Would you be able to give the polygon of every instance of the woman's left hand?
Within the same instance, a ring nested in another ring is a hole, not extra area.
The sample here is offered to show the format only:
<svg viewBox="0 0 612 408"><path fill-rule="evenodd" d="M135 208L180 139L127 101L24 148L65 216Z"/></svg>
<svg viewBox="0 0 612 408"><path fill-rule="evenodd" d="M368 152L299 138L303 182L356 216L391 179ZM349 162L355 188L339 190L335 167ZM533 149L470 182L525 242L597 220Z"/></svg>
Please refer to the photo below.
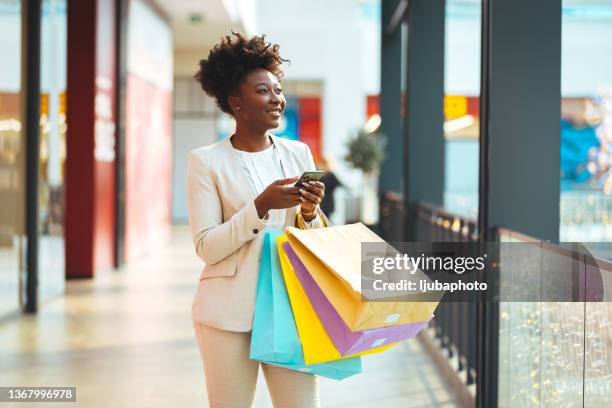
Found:
<svg viewBox="0 0 612 408"><path fill-rule="evenodd" d="M321 182L312 180L300 186L301 202L301 208L302 212L309 213L315 212L315 207L321 203L325 195L325 185Z"/></svg>

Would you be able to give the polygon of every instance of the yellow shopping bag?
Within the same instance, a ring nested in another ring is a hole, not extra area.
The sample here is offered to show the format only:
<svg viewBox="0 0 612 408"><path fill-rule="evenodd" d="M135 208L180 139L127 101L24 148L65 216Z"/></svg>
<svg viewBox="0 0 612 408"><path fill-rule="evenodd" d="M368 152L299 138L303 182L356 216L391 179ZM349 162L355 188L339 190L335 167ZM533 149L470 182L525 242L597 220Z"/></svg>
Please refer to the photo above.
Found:
<svg viewBox="0 0 612 408"><path fill-rule="evenodd" d="M319 229L301 230L291 227L285 228L285 234L292 247L308 271L350 329L356 331L427 321L431 318L439 302L416 301L412 302L404 301L362 301L361 290L361 242L385 242L361 223Z"/></svg>
<svg viewBox="0 0 612 408"><path fill-rule="evenodd" d="M286 237L281 235L276 238L281 266L286 286L303 350L305 364L316 364L364 355L377 353L385 350L397 344L397 343L387 345L366 351L343 357L334 345L332 341L318 317L305 292L302 287L284 250L282 244L288 241Z"/></svg>

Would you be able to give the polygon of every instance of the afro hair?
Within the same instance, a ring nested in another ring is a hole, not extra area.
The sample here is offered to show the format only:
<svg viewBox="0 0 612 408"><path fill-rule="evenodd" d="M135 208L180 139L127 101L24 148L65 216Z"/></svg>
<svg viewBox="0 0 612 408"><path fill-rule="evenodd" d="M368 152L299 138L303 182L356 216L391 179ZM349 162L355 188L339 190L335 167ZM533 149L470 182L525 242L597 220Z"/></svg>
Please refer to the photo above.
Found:
<svg viewBox="0 0 612 408"><path fill-rule="evenodd" d="M232 31L234 38L228 35L219 44L215 45L208 55L208 59L202 59L199 63L199 70L194 77L201 85L206 94L214 98L218 106L223 112L232 114L228 101L228 97L235 92L242 80L251 72L256 69L263 68L274 74L280 81L283 75L280 65L287 61L279 56L279 44L272 44L265 41L265 35L252 37L248 39L241 35Z"/></svg>

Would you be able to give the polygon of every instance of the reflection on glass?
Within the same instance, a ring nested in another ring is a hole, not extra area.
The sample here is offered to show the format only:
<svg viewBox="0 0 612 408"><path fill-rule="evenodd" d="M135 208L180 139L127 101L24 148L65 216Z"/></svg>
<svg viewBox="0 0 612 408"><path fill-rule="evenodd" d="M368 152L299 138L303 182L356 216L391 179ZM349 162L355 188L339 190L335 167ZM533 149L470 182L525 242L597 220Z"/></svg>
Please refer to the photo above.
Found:
<svg viewBox="0 0 612 408"><path fill-rule="evenodd" d="M39 291L40 301L44 301L52 296L63 293L65 280L64 273L64 167L66 152L66 47L66 0L44 0L42 7L41 48L41 103L40 136L39 189Z"/></svg>
<svg viewBox="0 0 612 408"><path fill-rule="evenodd" d="M508 356L511 356L511 363L506 377L510 383L508 406L551 406L582 407L583 393L582 387L584 362L584 303L519 303L506 305L512 312L501 316L508 319L510 339L519 340L513 345L514 351L509 350ZM521 371L522 362L526 364Z"/></svg>
<svg viewBox="0 0 612 408"><path fill-rule="evenodd" d="M585 407L607 407L612 406L612 302L606 302L594 303L588 302L584 310L586 318L585 327L585 349L586 353L585 362L584 384L585 390ZM609 271L609 278L612 278L612 271Z"/></svg>
<svg viewBox="0 0 612 408"><path fill-rule="evenodd" d="M575 407L606 408L612 405L612 263L577 256L576 250L583 253L579 246L563 246L573 250L565 252L555 245L536 245L540 250L531 251L531 255L523 253L519 259L509 259L502 254L500 273L502 280L517 281L516 287L521 287L520 281L527 282L536 299L549 299L551 295L550 288L563 299L581 300L575 295L584 296L591 300L604 300L600 302L564 301L500 302L499 361L499 385L498 406L511 408L520 407ZM507 242L525 242L504 234L502 241ZM531 258L527 265L522 259Z"/></svg>
<svg viewBox="0 0 612 408"><path fill-rule="evenodd" d="M22 268L21 261L24 247L23 234L24 183L24 142L22 132L20 71L21 43L20 39L21 21L21 3L17 0L0 2L0 53L2 60L0 67L0 257L0 316L19 309L19 273Z"/></svg>

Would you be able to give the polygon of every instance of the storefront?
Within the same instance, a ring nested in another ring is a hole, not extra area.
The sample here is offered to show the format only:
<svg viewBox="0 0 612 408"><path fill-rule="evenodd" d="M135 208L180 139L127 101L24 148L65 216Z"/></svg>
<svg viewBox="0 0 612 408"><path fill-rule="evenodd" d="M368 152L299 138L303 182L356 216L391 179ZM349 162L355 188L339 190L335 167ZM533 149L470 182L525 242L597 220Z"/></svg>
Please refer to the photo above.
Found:
<svg viewBox="0 0 612 408"><path fill-rule="evenodd" d="M64 292L64 166L66 155L66 0L46 0L39 2L9 0L0 2L0 47L3 63L0 67L0 209L0 312L2 316L21 309L35 310L36 300L43 302ZM31 121L35 127L28 129L26 117L34 115L39 120ZM35 28L29 22L36 20L40 23Z"/></svg>
<svg viewBox="0 0 612 408"><path fill-rule="evenodd" d="M0 53L4 62L0 66L0 262L0 315L16 310L20 304L20 288L21 284L20 273L23 269L24 234L23 215L25 196L24 182L25 142L22 130L22 121L21 52L20 42L11 42L1 41L0 46ZM0 38L20 38L21 24L21 2L16 0L0 2Z"/></svg>
<svg viewBox="0 0 612 408"><path fill-rule="evenodd" d="M172 53L172 34L166 17L150 2L141 0L98 0L70 2L66 0L2 0L0 4L0 113L0 318L24 311L36 312L38 305L63 294L67 278L88 278L153 250L166 242L170 237Z"/></svg>

